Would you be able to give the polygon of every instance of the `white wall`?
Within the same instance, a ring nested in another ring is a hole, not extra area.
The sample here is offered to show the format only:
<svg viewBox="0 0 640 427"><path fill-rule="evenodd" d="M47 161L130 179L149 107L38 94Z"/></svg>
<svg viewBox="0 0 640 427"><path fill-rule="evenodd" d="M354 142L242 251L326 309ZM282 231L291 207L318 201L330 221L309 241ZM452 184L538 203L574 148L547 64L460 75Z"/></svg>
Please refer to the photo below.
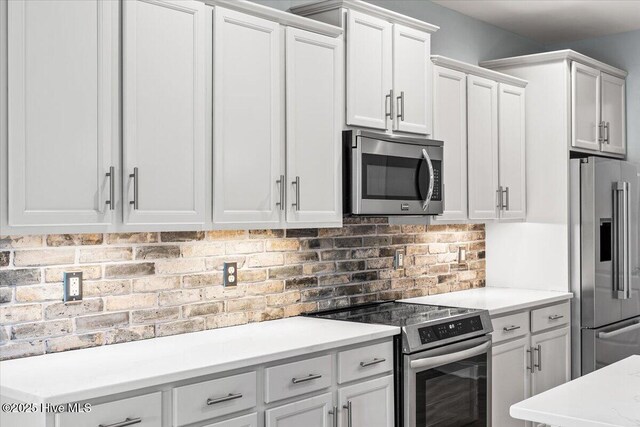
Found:
<svg viewBox="0 0 640 427"><path fill-rule="evenodd" d="M539 52L545 50L543 45L526 38L435 4L428 0L370 0L369 3L439 26L440 30L432 36L432 53L449 57L477 65L478 61ZM294 5L309 3L309 0L252 0L258 3L285 11Z"/></svg>

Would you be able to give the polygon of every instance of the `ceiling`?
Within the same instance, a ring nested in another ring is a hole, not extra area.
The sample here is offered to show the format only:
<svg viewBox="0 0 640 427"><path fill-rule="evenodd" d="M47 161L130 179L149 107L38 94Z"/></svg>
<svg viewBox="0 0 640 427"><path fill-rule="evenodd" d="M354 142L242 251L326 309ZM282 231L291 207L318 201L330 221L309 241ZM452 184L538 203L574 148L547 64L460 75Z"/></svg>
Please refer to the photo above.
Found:
<svg viewBox="0 0 640 427"><path fill-rule="evenodd" d="M544 44L549 44L579 40L640 29L640 0L433 0L437 4L534 40Z"/></svg>

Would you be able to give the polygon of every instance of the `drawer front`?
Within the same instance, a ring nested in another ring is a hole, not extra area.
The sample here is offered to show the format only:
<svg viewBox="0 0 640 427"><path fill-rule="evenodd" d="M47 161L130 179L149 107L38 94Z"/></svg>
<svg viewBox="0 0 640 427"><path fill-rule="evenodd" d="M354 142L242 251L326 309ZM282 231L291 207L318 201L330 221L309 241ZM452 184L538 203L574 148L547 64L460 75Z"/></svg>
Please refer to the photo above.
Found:
<svg viewBox="0 0 640 427"><path fill-rule="evenodd" d="M495 343L514 338L526 335L530 329L530 324L529 311L525 312L497 318L492 318L492 323L494 330L492 334L492 342Z"/></svg>
<svg viewBox="0 0 640 427"><path fill-rule="evenodd" d="M265 402L268 403L294 396L323 389L329 387L332 382L332 362L331 355L326 355L318 357L272 367L265 369Z"/></svg>
<svg viewBox="0 0 640 427"><path fill-rule="evenodd" d="M157 392L97 405L93 405L90 412L81 413L73 412L62 413L56 415L57 419L56 425L60 427L96 427L100 426L107 427L112 425L121 426L126 426L131 425L137 427L162 427L162 405L161 392Z"/></svg>
<svg viewBox="0 0 640 427"><path fill-rule="evenodd" d="M570 321L570 305L568 302L539 309L532 310L531 315L531 321L532 323L531 328L532 332L538 332L547 329L568 324Z"/></svg>
<svg viewBox="0 0 640 427"><path fill-rule="evenodd" d="M241 374L175 388L173 392L173 400L174 408L173 412L174 424L179 426L213 418L256 407L257 376L255 371Z"/></svg>
<svg viewBox="0 0 640 427"><path fill-rule="evenodd" d="M224 421L206 425L205 427L258 427L258 418L257 413L253 413L248 415L242 416Z"/></svg>
<svg viewBox="0 0 640 427"><path fill-rule="evenodd" d="M393 342L386 342L378 344L342 351L338 353L338 383L341 384L379 374L391 371L393 368Z"/></svg>

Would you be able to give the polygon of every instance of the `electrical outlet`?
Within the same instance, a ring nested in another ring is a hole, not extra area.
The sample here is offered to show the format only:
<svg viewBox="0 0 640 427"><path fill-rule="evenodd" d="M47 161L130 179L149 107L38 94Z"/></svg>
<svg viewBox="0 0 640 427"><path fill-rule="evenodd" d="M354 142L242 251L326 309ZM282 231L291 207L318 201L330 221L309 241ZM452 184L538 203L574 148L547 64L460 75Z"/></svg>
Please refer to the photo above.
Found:
<svg viewBox="0 0 640 427"><path fill-rule="evenodd" d="M224 287L233 286L237 286L237 262L228 262L230 263L225 262L224 265L223 275L224 279Z"/></svg>
<svg viewBox="0 0 640 427"><path fill-rule="evenodd" d="M405 250L401 249L397 249L395 252L394 261L394 269L402 269L404 268L404 264Z"/></svg>
<svg viewBox="0 0 640 427"><path fill-rule="evenodd" d="M64 302L74 301L78 301L82 300L83 295L82 288L82 272L63 272L64 292Z"/></svg>

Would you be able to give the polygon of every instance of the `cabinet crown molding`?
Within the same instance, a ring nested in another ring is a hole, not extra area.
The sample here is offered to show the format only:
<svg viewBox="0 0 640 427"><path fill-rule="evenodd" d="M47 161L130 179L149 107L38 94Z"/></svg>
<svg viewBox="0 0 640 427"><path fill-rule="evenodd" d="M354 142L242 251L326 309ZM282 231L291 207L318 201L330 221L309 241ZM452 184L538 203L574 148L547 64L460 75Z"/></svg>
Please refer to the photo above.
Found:
<svg viewBox="0 0 640 427"><path fill-rule="evenodd" d="M245 0L199 0L208 5L213 7L217 6L240 12L246 13L254 16L273 21L283 25L302 29L332 37L337 37L343 34L343 29L339 27L297 15Z"/></svg>
<svg viewBox="0 0 640 427"><path fill-rule="evenodd" d="M592 67L617 77L624 79L628 74L628 72L617 68L570 49L562 50L512 57L508 58L484 61L480 62L481 67L492 69L531 64L558 61L562 60L575 61Z"/></svg>
<svg viewBox="0 0 640 427"><path fill-rule="evenodd" d="M435 33L440 27L372 4L359 0L322 0L322 1L291 7L289 10L296 15L307 16L336 9L343 8L360 12L386 20L390 22L402 24L412 28L430 33Z"/></svg>
<svg viewBox="0 0 640 427"><path fill-rule="evenodd" d="M500 83L504 83L523 88L527 86L528 82L525 80L485 68L460 61L439 55L432 55L431 58L433 64L446 68L466 73L496 81Z"/></svg>

